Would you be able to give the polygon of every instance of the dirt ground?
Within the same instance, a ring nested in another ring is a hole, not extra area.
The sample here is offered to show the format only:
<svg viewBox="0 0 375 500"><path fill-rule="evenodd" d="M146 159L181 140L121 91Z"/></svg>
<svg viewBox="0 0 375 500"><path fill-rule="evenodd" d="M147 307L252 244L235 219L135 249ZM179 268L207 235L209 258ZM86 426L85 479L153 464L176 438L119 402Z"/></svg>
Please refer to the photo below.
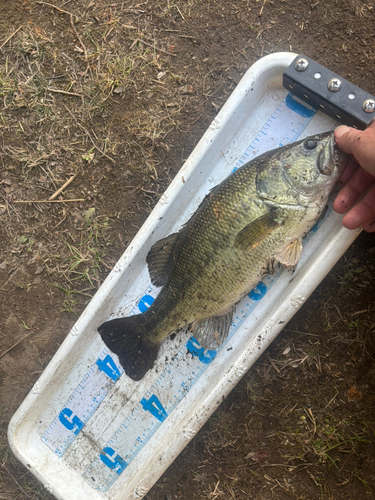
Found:
<svg viewBox="0 0 375 500"><path fill-rule="evenodd" d="M81 0L21 1L0 1L0 461L0 500L49 499L53 498L11 454L5 434L9 420L29 392L86 305L136 233L246 70L262 56L279 50L306 54L375 95L374 64L375 3L358 0L217 0L148 0L137 4L127 0ZM375 498L375 281L375 236L362 233L282 332L146 496L148 500L206 500L249 499L358 500ZM54 203L46 202L68 179L72 182L54 197Z"/></svg>

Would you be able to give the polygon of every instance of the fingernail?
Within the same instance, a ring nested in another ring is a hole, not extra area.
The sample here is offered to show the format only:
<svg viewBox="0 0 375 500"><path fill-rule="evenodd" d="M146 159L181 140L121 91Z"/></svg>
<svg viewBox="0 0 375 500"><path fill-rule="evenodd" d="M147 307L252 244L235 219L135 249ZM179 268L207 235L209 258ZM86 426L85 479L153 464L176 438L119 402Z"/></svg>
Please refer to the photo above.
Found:
<svg viewBox="0 0 375 500"><path fill-rule="evenodd" d="M350 130L350 127L343 125L341 125L337 127L334 132L335 138L336 139L340 139L340 137Z"/></svg>

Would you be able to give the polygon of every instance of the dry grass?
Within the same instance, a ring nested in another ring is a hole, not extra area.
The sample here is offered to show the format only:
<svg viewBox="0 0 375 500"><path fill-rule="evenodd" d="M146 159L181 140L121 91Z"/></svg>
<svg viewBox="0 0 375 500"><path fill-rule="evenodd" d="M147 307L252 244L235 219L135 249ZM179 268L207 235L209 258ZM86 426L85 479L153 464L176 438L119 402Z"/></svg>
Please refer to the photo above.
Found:
<svg viewBox="0 0 375 500"><path fill-rule="evenodd" d="M153 188L146 196L145 203L150 204L146 197L158 192L157 160L153 159L152 150L164 140L170 131L179 127L184 103L184 79L168 70L168 56L174 53L149 33L141 9L127 9L122 4L113 9L101 8L86 2L73 16L41 1L44 12L53 17L56 28L54 34L47 33L41 26L27 24L14 33L9 31L0 66L0 94L3 104L0 114L1 155L9 188L2 205L4 217L16 217L23 229L25 239L33 230L33 225L26 221L18 202L26 200L47 200L73 175L79 178L62 192L57 201L73 199L95 199L95 189L78 192L79 181L88 175L91 167L103 160L117 166L119 150L129 170L136 173L139 179L155 181ZM74 206L61 204L47 229L62 234L52 242L44 240L33 260L42 262L51 278L68 295L64 299L64 309L74 311L72 296L79 292L84 293L87 288L96 289L101 281L98 274L103 263L101 255L110 242L105 240L104 233L110 228L111 220L106 216L96 216L90 229L77 227L78 231L66 231L66 221L81 225L85 211ZM26 244L19 245L16 238L13 251L22 252ZM43 214L50 208L34 203L36 209ZM64 44L55 44L55 36L64 36ZM122 108L111 117L109 109ZM33 253L33 249L29 246L26 251ZM120 147L119 139L126 139Z"/></svg>
<svg viewBox="0 0 375 500"><path fill-rule="evenodd" d="M176 118L183 105L183 98L178 90L171 93L170 86L165 86L165 80L171 79L175 82L179 79L168 73L161 78L162 60L150 44L144 45L138 33L131 30L126 34L120 24L113 20L103 21L94 30L90 23L67 31L71 44L62 50L56 48L46 34L30 27L23 28L15 35L1 70L0 92L4 105L1 115L2 133L7 145L3 150L6 158L18 163L25 177L36 167L43 168L50 183L58 181L60 172L56 169L47 170L65 153L70 153L69 164L76 168L85 166L84 161L94 161L103 156L113 162L117 144L114 129L116 124L106 118L108 100L124 100L124 121L127 132L137 138L128 145L129 150L135 153L164 139L169 131L178 125ZM132 110L126 109L126 104L135 94L142 94L141 101L152 99L152 105L149 110L132 102ZM38 141L25 141L35 125L39 128L40 136ZM78 48L75 32L83 45L82 39L89 46L82 55ZM20 149L11 144L27 142L28 148ZM171 111L165 103L173 100L177 110ZM21 120L14 110L26 110ZM78 35L77 28L83 32Z"/></svg>

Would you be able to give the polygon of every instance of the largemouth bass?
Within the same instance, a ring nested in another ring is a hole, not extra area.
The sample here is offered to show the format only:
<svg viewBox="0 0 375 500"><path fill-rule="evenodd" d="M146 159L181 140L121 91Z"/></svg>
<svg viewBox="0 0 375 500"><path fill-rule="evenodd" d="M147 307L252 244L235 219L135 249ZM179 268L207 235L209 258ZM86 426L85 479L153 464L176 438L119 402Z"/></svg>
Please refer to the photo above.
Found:
<svg viewBox="0 0 375 500"><path fill-rule="evenodd" d="M116 353L127 375L134 380L140 380L155 362L161 342L172 333L189 325L193 335L203 347L214 349L223 343L229 333L234 305L253 288L270 269L275 261L287 266L296 266L302 252L302 238L316 222L326 204L329 194L347 161L347 156L336 148L332 131L307 138L263 154L239 168L209 193L194 214L181 230L155 243L146 258L152 283L163 288L149 309L142 314L107 321L98 328L103 340L112 352Z"/></svg>

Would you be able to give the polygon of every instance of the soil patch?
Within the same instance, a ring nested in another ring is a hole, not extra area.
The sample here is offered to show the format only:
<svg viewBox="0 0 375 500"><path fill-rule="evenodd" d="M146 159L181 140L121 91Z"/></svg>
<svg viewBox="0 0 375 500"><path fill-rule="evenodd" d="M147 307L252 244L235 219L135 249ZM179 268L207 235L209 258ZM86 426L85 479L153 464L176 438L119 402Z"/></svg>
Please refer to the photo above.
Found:
<svg viewBox="0 0 375 500"><path fill-rule="evenodd" d="M0 5L0 378L0 499L49 499L53 498L12 455L6 442L7 423L47 365L75 321L125 249L246 70L262 56L272 52L291 51L308 55L374 95L374 3L360 0L322 1L191 0L142 2L98 0L36 2L3 0ZM270 347L146 496L149 500L234 499L371 499L375 494L374 387L375 364L374 317L375 241L373 235L361 235ZM53 195L55 203L44 203ZM68 180L70 184L57 193Z"/></svg>

